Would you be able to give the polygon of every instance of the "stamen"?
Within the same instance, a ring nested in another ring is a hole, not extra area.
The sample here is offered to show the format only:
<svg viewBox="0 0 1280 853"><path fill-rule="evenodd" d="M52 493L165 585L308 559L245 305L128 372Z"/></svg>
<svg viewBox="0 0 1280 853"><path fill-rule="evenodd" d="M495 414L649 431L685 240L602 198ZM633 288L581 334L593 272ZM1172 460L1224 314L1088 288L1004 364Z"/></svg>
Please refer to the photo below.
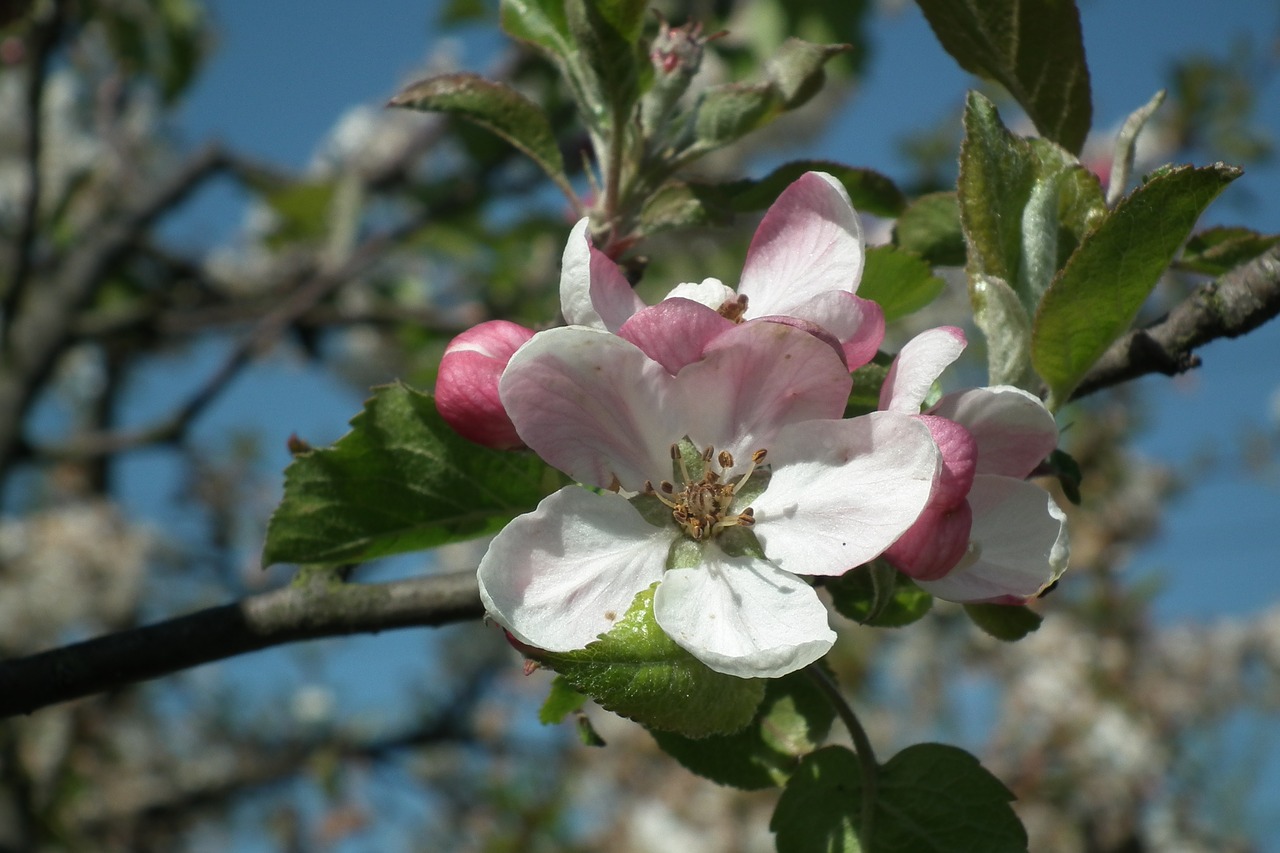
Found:
<svg viewBox="0 0 1280 853"><path fill-rule="evenodd" d="M732 455L729 451L721 451L718 456L718 461L721 467L726 470L731 469L734 465L734 459Z"/></svg>
<svg viewBox="0 0 1280 853"><path fill-rule="evenodd" d="M713 447L706 447L700 455L704 465L701 478L695 481L689 475L684 462L685 457L676 446L673 450L673 458L678 460L684 483L679 488L668 481L662 481L655 492L651 482L645 484L646 494L652 494L672 510L672 518L688 537L696 541L702 541L713 537L734 526L751 527L755 522L753 509L749 507L733 513L732 508L739 492L766 456L765 450L758 450L751 454L751 462L747 471L734 481L725 482L725 474L735 466L734 455L728 451L721 451L717 454ZM715 470L712 465L713 458L721 470Z"/></svg>

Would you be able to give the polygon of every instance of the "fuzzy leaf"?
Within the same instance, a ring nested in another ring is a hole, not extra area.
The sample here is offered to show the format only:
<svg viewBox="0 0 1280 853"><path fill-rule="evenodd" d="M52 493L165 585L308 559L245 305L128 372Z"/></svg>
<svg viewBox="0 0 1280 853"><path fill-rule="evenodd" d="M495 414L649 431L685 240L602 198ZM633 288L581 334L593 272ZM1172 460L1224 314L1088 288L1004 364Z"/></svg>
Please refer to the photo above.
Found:
<svg viewBox="0 0 1280 853"><path fill-rule="evenodd" d="M664 230L727 224L731 221L732 215L724 186L692 182L670 181L646 200L640 214L642 229L645 234L653 234Z"/></svg>
<svg viewBox="0 0 1280 853"><path fill-rule="evenodd" d="M922 196L914 201L902 211L894 228L894 240L897 245L916 252L932 265L960 266L966 263L966 253L964 233L961 227L957 197L955 192L941 192Z"/></svg>
<svg viewBox="0 0 1280 853"><path fill-rule="evenodd" d="M1018 0L917 0L940 43L965 71L1000 82L1021 105L1042 135L1059 143L1075 154L1080 152L1091 125L1091 101L1089 72L1086 62L1078 11L1073 0L1043 0L1031 5Z"/></svg>
<svg viewBox="0 0 1280 853"><path fill-rule="evenodd" d="M262 564L352 562L427 548L498 532L512 516L534 509L541 498L560 485L561 478L532 454L489 450L459 437L440 417L431 396L400 385L379 387L362 412L351 421L352 429L332 446L299 454L285 471L284 498L269 521Z"/></svg>
<svg viewBox="0 0 1280 853"><path fill-rule="evenodd" d="M765 125L779 114L782 108L781 96L770 83L733 83L709 88L703 95L698 107L695 123L696 144L701 148L712 150L724 146Z"/></svg>
<svg viewBox="0 0 1280 853"><path fill-rule="evenodd" d="M1241 170L1220 164L1203 168L1179 167L1164 171L1131 193L1080 245L1048 289L1033 323L1032 358L1035 369L1051 388L1050 407L1055 409L1065 402L1082 377L1115 339L1128 329L1138 311L1209 203L1239 174Z"/></svg>
<svg viewBox="0 0 1280 853"><path fill-rule="evenodd" d="M697 739L668 732L654 731L650 732L661 748L691 771L720 784L750 790L782 785L798 765L801 758L825 739L834 716L832 705L804 672L797 672L767 682L764 699L751 723L740 732Z"/></svg>
<svg viewBox="0 0 1280 853"><path fill-rule="evenodd" d="M1280 243L1280 235L1264 235L1243 227L1216 227L1192 236L1188 242L1178 264L1180 268L1208 275L1218 276L1254 259Z"/></svg>
<svg viewBox="0 0 1280 853"><path fill-rule="evenodd" d="M1031 377L1031 320L1022 304L1012 289L1002 279L985 276L971 276L969 290L976 323L987 339L988 359L988 383L992 385L1011 384L1028 390L1033 383Z"/></svg>
<svg viewBox="0 0 1280 853"><path fill-rule="evenodd" d="M713 671L677 645L658 626L652 612L653 590L655 586L638 594L627 614L608 632L582 650L567 652L530 651L531 656L560 673L570 687L594 699L602 707L649 727L694 738L738 732L751 721L763 697L766 685L759 679L742 679Z"/></svg>
<svg viewBox="0 0 1280 853"><path fill-rule="evenodd" d="M901 751L880 768L869 848L876 853L953 853L957 851L981 851L985 853L1026 853L1027 834L1009 804L1014 795L970 754L958 748L939 744L916 744ZM780 853L824 853L860 851L856 832L861 820L862 782L856 755L844 747L832 746L816 751L805 758L781 795L770 825Z"/></svg>
<svg viewBox="0 0 1280 853"><path fill-rule="evenodd" d="M425 111L441 112L462 117L498 135L527 155L562 188L568 187L563 160L549 121L542 109L510 86L468 73L453 73L425 79L410 85L390 100L389 105Z"/></svg>
<svg viewBox="0 0 1280 853"><path fill-rule="evenodd" d="M867 250L864 270L857 295L874 301L881 306L886 321L892 321L924 308L942 293L946 282L933 274L930 265L912 251L888 245L871 247Z"/></svg>
<svg viewBox="0 0 1280 853"><path fill-rule="evenodd" d="M798 109L820 90L825 80L823 67L830 58L853 49L847 44L815 44L793 37L786 39L767 63L767 74L781 95L786 110Z"/></svg>

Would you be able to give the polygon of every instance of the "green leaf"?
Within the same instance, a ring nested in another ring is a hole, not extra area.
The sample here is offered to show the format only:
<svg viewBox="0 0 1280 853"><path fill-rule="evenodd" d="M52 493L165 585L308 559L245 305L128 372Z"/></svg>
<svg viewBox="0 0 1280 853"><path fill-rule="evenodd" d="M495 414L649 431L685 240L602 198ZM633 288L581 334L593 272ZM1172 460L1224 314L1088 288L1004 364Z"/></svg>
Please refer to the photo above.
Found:
<svg viewBox="0 0 1280 853"><path fill-rule="evenodd" d="M946 282L933 274L930 265L912 251L886 245L868 248L862 278L858 290L859 296L876 302L883 309L885 321L892 321L924 308L942 293Z"/></svg>
<svg viewBox="0 0 1280 853"><path fill-rule="evenodd" d="M786 39L766 64L767 76L781 95L785 110L792 110L801 106L817 93L825 81L824 66L830 58L853 49L847 44L814 44L798 38L791 37Z"/></svg>
<svg viewBox="0 0 1280 853"><path fill-rule="evenodd" d="M524 41L540 49L557 63L561 63L570 51L572 43L563 0L500 0L500 23L503 30L514 38Z"/></svg>
<svg viewBox="0 0 1280 853"><path fill-rule="evenodd" d="M573 193L566 176L562 157L548 118L541 108L509 86L468 73L455 73L429 78L412 84L391 99L388 105L456 115L483 127L501 137L531 158L571 198Z"/></svg>
<svg viewBox="0 0 1280 853"><path fill-rule="evenodd" d="M672 181L667 183L646 200L640 214L642 232L648 235L675 228L687 228L714 225L727 225L733 217L723 186L693 182Z"/></svg>
<svg viewBox="0 0 1280 853"><path fill-rule="evenodd" d="M845 418L851 418L879 410L879 395L889 370L891 359L882 353L877 355L876 361L862 366L852 372L853 384L849 399L846 405Z"/></svg>
<svg viewBox="0 0 1280 853"><path fill-rule="evenodd" d="M284 498L269 521L262 564L354 562L431 547L498 532L511 517L533 509L544 495L561 483L561 478L531 453L492 451L461 438L439 417L432 397L401 385L381 386L351 423L353 429L331 447L300 453L285 472Z"/></svg>
<svg viewBox="0 0 1280 853"><path fill-rule="evenodd" d="M837 612L856 622L879 627L901 627L921 619L930 609L934 600L931 595L918 587L913 581L882 560L876 560L866 566L856 568L835 579L828 580L825 584Z"/></svg>
<svg viewBox="0 0 1280 853"><path fill-rule="evenodd" d="M766 685L759 679L742 679L713 671L673 642L660 628L653 617L652 600L655 586L638 594L627 614L606 634L582 650L567 652L530 651L536 659L560 673L570 687L591 697L604 708L654 729L669 731L696 738L739 731L751 721L763 697Z"/></svg>
<svg viewBox="0 0 1280 853"><path fill-rule="evenodd" d="M1056 448L1050 455L1047 461L1047 466L1051 474L1057 478L1065 496L1071 503L1078 506L1081 502L1080 486L1083 478L1083 474L1079 464L1068 452Z"/></svg>
<svg viewBox="0 0 1280 853"><path fill-rule="evenodd" d="M906 197L890 178L872 170L847 166L835 162L816 160L791 161L776 168L765 177L758 180L743 180L723 185L727 193L731 196L733 209L738 212L762 210L774 202L784 189L807 171L821 171L830 174L843 184L854 206L858 211L888 218L898 216L906 206Z"/></svg>
<svg viewBox="0 0 1280 853"><path fill-rule="evenodd" d="M695 122L695 144L701 149L714 150L732 142L768 123L781 112L782 100L776 89L769 83L731 83L709 88L703 94L698 105Z"/></svg>
<svg viewBox="0 0 1280 853"><path fill-rule="evenodd" d="M1179 268L1208 275L1218 276L1254 259L1280 243L1280 235L1264 235L1243 227L1216 227L1192 236L1188 242L1178 263Z"/></svg>
<svg viewBox="0 0 1280 853"><path fill-rule="evenodd" d="M953 192L941 192L922 196L914 201L902 211L894 228L894 240L897 245L917 253L934 266L960 266L966 263L965 237L961 226L957 195Z"/></svg>
<svg viewBox="0 0 1280 853"><path fill-rule="evenodd" d="M1075 154L1080 152L1091 125L1091 102L1089 72L1086 62L1078 11L1073 0L1041 0L1033 5L1014 0L917 0L940 43L965 71L1000 82L1021 105L1042 135L1059 143Z"/></svg>
<svg viewBox="0 0 1280 853"><path fill-rule="evenodd" d="M588 90L597 89L602 102L588 105L590 113L598 111L616 139L616 144L621 144L626 130L621 126L612 126L619 121L625 123L630 117L632 108L640 95L642 74L651 73L651 66L647 59L643 62L637 45L638 31L632 39L630 15L627 8L635 5L627 0L566 0L565 7L573 48L567 56L572 75L587 82ZM590 123L598 123L599 119L590 114L583 117Z"/></svg>
<svg viewBox="0 0 1280 853"><path fill-rule="evenodd" d="M323 240L329 232L330 217L329 212L337 192L337 184L332 181L301 181L278 184L273 180L254 176L249 179L250 184L257 184L263 191L263 198L276 216L267 239L268 246L276 248L297 242L318 241Z"/></svg>
<svg viewBox="0 0 1280 853"><path fill-rule="evenodd" d="M1019 640L1038 629L1043 619L1038 613L1024 606L995 604L964 604L964 611L974 624L987 634L1002 641L1011 642Z"/></svg>
<svg viewBox="0 0 1280 853"><path fill-rule="evenodd" d="M831 704L805 673L797 672L767 682L764 698L752 722L740 732L695 739L669 732L651 731L660 747L691 771L720 784L750 790L782 785L796 769L802 756L810 752L825 739L835 713Z"/></svg>
<svg viewBox="0 0 1280 853"><path fill-rule="evenodd" d="M1032 360L1036 370L1050 387L1050 408L1055 410L1068 400L1071 391L1108 346L1130 326L1137 312L1208 204L1239 174L1241 170L1220 164L1204 168L1180 167L1165 171L1134 191L1079 246L1047 290L1033 323Z"/></svg>
<svg viewBox="0 0 1280 853"><path fill-rule="evenodd" d="M954 853L958 851L981 851L985 853L1026 853L1028 841L1025 830L1009 804L1014 795L970 754L955 747L939 744L917 744L904 749L879 769L869 849L875 853ZM824 747L806 757L784 790L770 824L780 853L831 853L835 851L860 851L856 830L861 822L862 781L857 757L845 747Z"/></svg>
<svg viewBox="0 0 1280 853"><path fill-rule="evenodd" d="M996 277L978 275L970 277L970 297L976 323L986 337L988 354L988 382L991 386L1008 384L1027 389L1034 384L1031 378L1031 320L1021 302L1008 284Z"/></svg>
<svg viewBox="0 0 1280 853"><path fill-rule="evenodd" d="M601 17L630 44L635 44L640 39L648 6L648 0L593 0L595 6L599 9Z"/></svg>
<svg viewBox="0 0 1280 853"><path fill-rule="evenodd" d="M552 681L551 689L539 712L539 721L544 725L560 724L567 716L580 710L588 698L571 687L562 676L558 676Z"/></svg>

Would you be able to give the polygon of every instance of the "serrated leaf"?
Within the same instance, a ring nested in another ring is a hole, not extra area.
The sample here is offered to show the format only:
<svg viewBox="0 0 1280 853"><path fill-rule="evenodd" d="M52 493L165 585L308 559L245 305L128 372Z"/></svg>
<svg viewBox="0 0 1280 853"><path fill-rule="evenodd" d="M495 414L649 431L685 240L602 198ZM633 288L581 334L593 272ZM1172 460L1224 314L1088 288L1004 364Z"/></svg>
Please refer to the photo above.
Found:
<svg viewBox="0 0 1280 853"><path fill-rule="evenodd" d="M752 722L740 732L695 739L668 732L651 731L660 747L691 771L720 784L748 790L782 785L798 765L802 756L812 751L827 735L835 713L831 704L805 673L797 672L768 682L763 700Z"/></svg>
<svg viewBox="0 0 1280 853"><path fill-rule="evenodd" d="M655 586L639 593L625 616L606 634L582 650L567 652L534 651L535 659L556 670L572 688L591 697L604 708L656 730L670 731L694 738L739 731L751 721L763 697L766 685L759 679L742 679L713 671L673 642L658 626L651 611Z"/></svg>
<svg viewBox="0 0 1280 853"><path fill-rule="evenodd" d="M1208 275L1218 276L1254 259L1280 243L1280 235L1264 235L1243 227L1216 227L1192 236L1188 241L1182 255L1177 264L1179 268Z"/></svg>
<svg viewBox="0 0 1280 853"><path fill-rule="evenodd" d="M284 498L269 521L262 563L329 563L361 561L496 533L512 516L534 509L540 499L560 484L562 479L532 454L491 450L462 439L439 416L432 397L399 384L379 388L352 422L352 430L332 446L299 454L285 471Z"/></svg>
<svg viewBox="0 0 1280 853"><path fill-rule="evenodd" d="M930 265L913 252L889 245L870 247L866 252L864 271L858 289L859 296L876 302L883 309L885 321L892 321L924 308L942 293L946 282L933 274Z"/></svg>
<svg viewBox="0 0 1280 853"><path fill-rule="evenodd" d="M964 611L973 623L985 633L997 639L1008 642L1017 641L1038 629L1043 619L1039 614L1024 606L995 604L964 604Z"/></svg>
<svg viewBox="0 0 1280 853"><path fill-rule="evenodd" d="M939 744L917 744L902 750L879 769L869 847L875 853L954 853L961 850L988 853L1025 853L1029 839L1009 804L1014 795L970 754L955 747ZM856 830L861 822L862 781L857 757L845 747L824 747L806 757L784 790L770 824L780 853L824 853L860 851Z"/></svg>
<svg viewBox="0 0 1280 853"><path fill-rule="evenodd" d="M424 79L407 87L391 99L388 105L425 111L434 111L459 116L496 134L530 157L569 197L573 195L566 176L562 157L548 118L540 107L508 85L467 73L454 73Z"/></svg>
<svg viewBox="0 0 1280 853"><path fill-rule="evenodd" d="M1241 170L1220 164L1203 168L1179 167L1152 178L1120 203L1078 247L1046 292L1033 323L1032 360L1036 370L1050 387L1050 409L1059 408L1095 361L1131 324L1138 311L1209 203L1239 174Z"/></svg>
<svg viewBox="0 0 1280 853"><path fill-rule="evenodd" d="M921 619L932 607L933 599L931 595L918 587L912 580L880 559L868 565L854 569L837 578L828 580L824 585L831 595L833 604L838 613L858 623L880 627L901 627Z"/></svg>
<svg viewBox="0 0 1280 853"><path fill-rule="evenodd" d="M968 72L1000 82L1021 105L1042 135L1059 143L1075 154L1080 152L1091 125L1092 113L1089 73L1086 62L1078 11L1073 0L1042 0L1031 6L1018 0L917 0L941 45Z"/></svg>
<svg viewBox="0 0 1280 853"><path fill-rule="evenodd" d="M830 174L842 183L849 194L852 204L858 211L888 218L896 216L906 207L906 197L890 178L872 170L847 166L835 162L816 160L791 161L778 167L760 180L744 180L722 185L732 200L733 209L738 212L762 210L774 202L784 189L806 172L821 171Z"/></svg>
<svg viewBox="0 0 1280 853"><path fill-rule="evenodd" d="M961 226L958 202L955 192L941 192L922 196L909 204L900 214L894 229L894 240L897 245L916 252L933 266L963 266L967 260L964 233Z"/></svg>
<svg viewBox="0 0 1280 853"><path fill-rule="evenodd" d="M562 676L557 676L552 683L550 691L539 711L539 721L544 725L560 724L569 714L579 711L588 698L571 687Z"/></svg>

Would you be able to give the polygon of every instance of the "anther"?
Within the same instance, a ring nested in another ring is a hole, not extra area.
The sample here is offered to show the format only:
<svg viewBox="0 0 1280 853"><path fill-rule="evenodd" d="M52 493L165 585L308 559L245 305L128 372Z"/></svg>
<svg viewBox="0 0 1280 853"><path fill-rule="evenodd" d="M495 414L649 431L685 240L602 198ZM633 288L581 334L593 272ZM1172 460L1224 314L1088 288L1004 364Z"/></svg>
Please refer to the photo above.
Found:
<svg viewBox="0 0 1280 853"><path fill-rule="evenodd" d="M727 470L732 468L734 464L734 459L732 455L729 451L721 451L718 456L718 461L722 469Z"/></svg>

